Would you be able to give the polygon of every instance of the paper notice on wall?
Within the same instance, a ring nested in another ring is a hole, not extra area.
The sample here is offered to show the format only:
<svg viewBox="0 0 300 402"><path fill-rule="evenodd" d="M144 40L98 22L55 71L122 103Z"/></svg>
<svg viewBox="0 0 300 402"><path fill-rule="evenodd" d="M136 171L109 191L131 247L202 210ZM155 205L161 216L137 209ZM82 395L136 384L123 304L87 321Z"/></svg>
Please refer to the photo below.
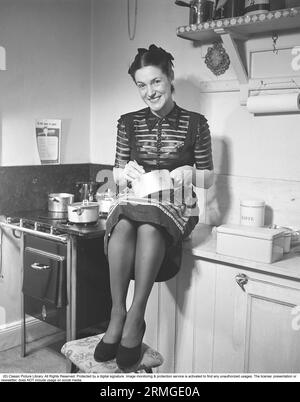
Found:
<svg viewBox="0 0 300 402"><path fill-rule="evenodd" d="M36 133L37 145L40 159L42 164L56 164L60 163L61 122L61 120L47 119L43 119L41 120L36 120Z"/></svg>

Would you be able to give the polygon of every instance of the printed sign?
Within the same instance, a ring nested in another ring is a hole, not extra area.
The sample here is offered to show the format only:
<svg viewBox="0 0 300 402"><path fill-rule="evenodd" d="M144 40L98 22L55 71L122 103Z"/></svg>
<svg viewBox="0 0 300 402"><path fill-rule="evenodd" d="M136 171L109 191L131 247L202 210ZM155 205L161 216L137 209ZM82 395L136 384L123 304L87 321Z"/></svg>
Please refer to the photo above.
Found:
<svg viewBox="0 0 300 402"><path fill-rule="evenodd" d="M36 137L38 150L40 159L42 164L60 164L60 153L61 131L61 120L47 119L43 119L41 120L36 120Z"/></svg>

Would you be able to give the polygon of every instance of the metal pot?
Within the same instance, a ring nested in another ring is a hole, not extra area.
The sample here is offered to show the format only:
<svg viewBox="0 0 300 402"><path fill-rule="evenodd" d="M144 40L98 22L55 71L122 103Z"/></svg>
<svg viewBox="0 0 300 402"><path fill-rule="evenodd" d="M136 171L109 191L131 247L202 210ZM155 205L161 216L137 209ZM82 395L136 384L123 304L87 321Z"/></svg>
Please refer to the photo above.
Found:
<svg viewBox="0 0 300 402"><path fill-rule="evenodd" d="M98 220L99 214L99 204L96 202L90 202L86 200L82 201L84 202L77 202L70 205L68 205L68 220L73 223L90 223L95 222Z"/></svg>
<svg viewBox="0 0 300 402"><path fill-rule="evenodd" d="M74 196L73 194L65 193L52 193L48 195L48 210L51 212L67 212L68 210L68 205L72 204L74 200Z"/></svg>
<svg viewBox="0 0 300 402"><path fill-rule="evenodd" d="M175 0L175 4L182 7L186 7L190 8L189 24L198 24L205 21L203 19L203 14L204 10L203 8L204 4L205 4L203 0L192 0L188 3L184 1L179 0Z"/></svg>

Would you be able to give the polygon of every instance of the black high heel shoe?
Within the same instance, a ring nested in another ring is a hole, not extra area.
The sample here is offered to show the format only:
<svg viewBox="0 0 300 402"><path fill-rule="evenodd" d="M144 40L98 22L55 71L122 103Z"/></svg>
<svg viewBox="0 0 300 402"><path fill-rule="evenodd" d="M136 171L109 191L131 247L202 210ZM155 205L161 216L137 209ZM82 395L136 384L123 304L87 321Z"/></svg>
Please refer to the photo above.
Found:
<svg viewBox="0 0 300 402"><path fill-rule="evenodd" d="M144 320L142 335L140 343L137 346L129 348L124 346L120 343L117 352L116 358L116 362L118 366L121 370L125 370L134 366L138 363L141 357L142 343L146 328L146 324Z"/></svg>
<svg viewBox="0 0 300 402"><path fill-rule="evenodd" d="M105 343L102 338L100 342L97 345L94 352L94 359L98 362L105 362L114 359L116 356L119 344L119 342L113 343Z"/></svg>

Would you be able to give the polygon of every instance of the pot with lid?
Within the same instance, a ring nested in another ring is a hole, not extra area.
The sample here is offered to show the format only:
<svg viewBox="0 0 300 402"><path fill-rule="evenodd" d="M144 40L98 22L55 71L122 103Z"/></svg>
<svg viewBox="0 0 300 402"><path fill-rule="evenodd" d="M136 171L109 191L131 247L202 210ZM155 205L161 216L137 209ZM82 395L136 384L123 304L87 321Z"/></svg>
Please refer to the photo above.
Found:
<svg viewBox="0 0 300 402"><path fill-rule="evenodd" d="M50 193L48 196L48 211L53 212L67 212L68 210L68 205L72 204L74 200L74 196L73 194L65 193Z"/></svg>
<svg viewBox="0 0 300 402"><path fill-rule="evenodd" d="M99 204L96 202L92 202L85 200L82 202L76 202L70 205L68 205L68 220L73 223L92 223L97 222L99 215Z"/></svg>

